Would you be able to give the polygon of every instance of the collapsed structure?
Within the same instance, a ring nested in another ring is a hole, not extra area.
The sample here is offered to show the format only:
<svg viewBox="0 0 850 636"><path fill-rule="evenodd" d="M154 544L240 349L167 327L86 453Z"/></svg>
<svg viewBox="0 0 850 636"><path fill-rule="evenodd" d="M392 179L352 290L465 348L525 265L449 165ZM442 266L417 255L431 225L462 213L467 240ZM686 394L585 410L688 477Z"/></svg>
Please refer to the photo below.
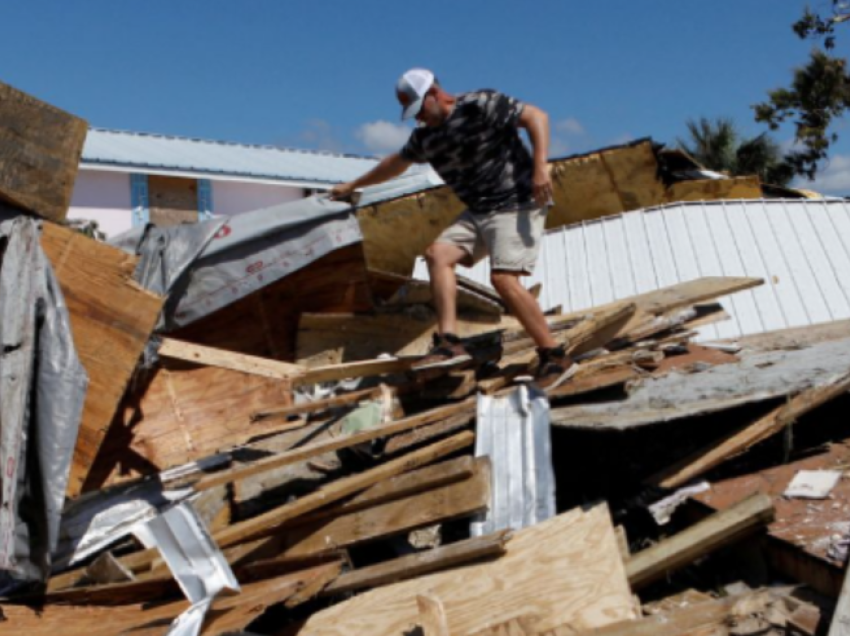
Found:
<svg viewBox="0 0 850 636"><path fill-rule="evenodd" d="M475 362L469 369L411 373L435 326L428 284L413 277L417 254L450 222L460 205L444 186L389 199L367 192L356 206L315 197L230 218L165 228L151 226L105 245L61 226L85 129L84 122L0 84L0 147L16 147L17 153L0 153L0 452L3 464L0 555L5 595L0 633L349 634L563 634L818 633L849 620L843 581L850 533L849 430L840 415L850 383L850 210L845 203L764 198L783 193L755 179L710 179L685 156L644 141L552 162L556 194L543 256L541 287L552 332L581 363L575 379L546 394L517 380L535 359L533 344L478 273L461 281L459 331ZM734 233L736 248L707 260L695 243L721 234L699 226L734 225L741 205L769 217L775 204L792 230L766 237ZM600 229L600 244L653 262L653 277L625 257L573 260L589 223ZM713 210L702 203L691 249L664 244L672 223L687 223L688 201L725 200ZM583 267L588 275L584 297L551 281ZM818 236L826 256L805 253L794 240ZM794 225L786 216L795 205L810 222Z"/></svg>

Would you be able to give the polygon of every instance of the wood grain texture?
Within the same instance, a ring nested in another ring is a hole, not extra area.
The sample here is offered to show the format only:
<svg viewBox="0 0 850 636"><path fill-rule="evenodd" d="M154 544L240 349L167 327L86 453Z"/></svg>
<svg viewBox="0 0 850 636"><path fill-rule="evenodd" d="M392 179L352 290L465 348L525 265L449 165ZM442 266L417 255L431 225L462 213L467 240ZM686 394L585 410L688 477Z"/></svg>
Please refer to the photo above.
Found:
<svg viewBox="0 0 850 636"><path fill-rule="evenodd" d="M479 458L476 463L475 475L467 479L440 486L396 500L378 504L367 509L337 516L333 518L295 527L286 533L284 555L289 556L303 556L322 553L332 549L348 548L406 532L424 526L468 516L485 511L489 505L491 472L488 458Z"/></svg>
<svg viewBox="0 0 850 636"><path fill-rule="evenodd" d="M80 493L130 380L142 351L152 332L165 299L144 290L131 279L137 259L121 251L51 223L45 223L41 243L59 281L69 312L75 347L89 377L89 384L71 470L67 494L72 497Z"/></svg>
<svg viewBox="0 0 850 636"><path fill-rule="evenodd" d="M576 509L537 525L517 532L507 544L505 556L494 561L428 575L368 592L313 615L300 631L301 635L348 635L368 633L373 636L397 635L411 629L418 621L417 595L431 592L443 601L450 633L467 634L530 612L539 615L537 626L541 631L567 624L577 631L633 618L634 612L607 507L601 504L587 510Z"/></svg>
<svg viewBox="0 0 850 636"><path fill-rule="evenodd" d="M53 221L61 221L65 219L70 202L88 126L85 121L14 88L0 82L0 199Z"/></svg>
<svg viewBox="0 0 850 636"><path fill-rule="evenodd" d="M254 356L246 355L169 338L163 338L158 352L160 356L211 366L224 368L281 380L290 380L304 374L305 370L302 366Z"/></svg>

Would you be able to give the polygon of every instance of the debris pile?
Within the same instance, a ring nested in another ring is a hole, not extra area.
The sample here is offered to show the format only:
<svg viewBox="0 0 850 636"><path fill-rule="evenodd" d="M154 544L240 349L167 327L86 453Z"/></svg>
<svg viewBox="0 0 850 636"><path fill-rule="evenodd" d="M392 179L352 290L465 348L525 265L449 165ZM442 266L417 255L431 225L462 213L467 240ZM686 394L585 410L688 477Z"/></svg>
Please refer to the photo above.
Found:
<svg viewBox="0 0 850 636"><path fill-rule="evenodd" d="M549 311L550 328L581 366L572 380L546 393L525 379L537 361L533 343L491 290L461 279L458 330L473 358L467 366L414 372L436 323L427 284L409 278L401 261L385 271L375 267L376 247L387 235L378 213L316 198L193 226L149 228L108 246L35 215L62 220L12 190L8 154L0 155L0 240L0 449L3 465L0 553L4 590L0 634L411 634L443 635L682 634L816 634L850 619L843 579L850 534L850 431L841 415L850 383L850 339L847 322L720 343L696 343L699 328L728 317L718 300L764 284L758 277L702 278L577 312ZM46 105L16 97L0 102L0 132L6 107L41 110ZM53 161L72 163L79 148L49 148ZM400 255L423 237L395 234ZM28 152L47 161L48 150L35 144Z"/></svg>

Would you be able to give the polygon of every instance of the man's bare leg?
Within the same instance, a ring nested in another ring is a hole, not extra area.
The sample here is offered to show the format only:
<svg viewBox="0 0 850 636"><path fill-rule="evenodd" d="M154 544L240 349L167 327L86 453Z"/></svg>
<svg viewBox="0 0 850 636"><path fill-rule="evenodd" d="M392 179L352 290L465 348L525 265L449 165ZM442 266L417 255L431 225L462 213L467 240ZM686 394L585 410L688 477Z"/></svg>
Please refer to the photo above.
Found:
<svg viewBox="0 0 850 636"><path fill-rule="evenodd" d="M424 252L429 271L431 291L438 319L438 333L443 334L448 333L457 334L457 313L456 309L457 281L455 271L455 267L468 256L465 250L455 245L447 243L434 243Z"/></svg>
<svg viewBox="0 0 850 636"><path fill-rule="evenodd" d="M538 302L534 297L519 281L520 272L496 270L491 273L491 283L512 313L520 322L539 348L553 348L559 344L552 336L547 322Z"/></svg>

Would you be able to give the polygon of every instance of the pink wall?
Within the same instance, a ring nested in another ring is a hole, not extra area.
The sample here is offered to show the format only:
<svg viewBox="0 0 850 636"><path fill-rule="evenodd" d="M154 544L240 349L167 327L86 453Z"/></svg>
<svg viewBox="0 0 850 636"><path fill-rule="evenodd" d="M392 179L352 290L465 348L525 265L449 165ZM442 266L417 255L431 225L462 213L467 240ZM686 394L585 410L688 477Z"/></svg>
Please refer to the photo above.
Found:
<svg viewBox="0 0 850 636"><path fill-rule="evenodd" d="M80 169L78 173L67 218L75 219L79 218L98 221L99 230L110 237L131 229L132 225L131 212L130 177L127 173L96 171Z"/></svg>
<svg viewBox="0 0 850 636"><path fill-rule="evenodd" d="M212 186L213 214L218 215L234 215L275 205L299 199L304 197L304 189L285 186L256 183L231 181L218 181L212 180Z"/></svg>

